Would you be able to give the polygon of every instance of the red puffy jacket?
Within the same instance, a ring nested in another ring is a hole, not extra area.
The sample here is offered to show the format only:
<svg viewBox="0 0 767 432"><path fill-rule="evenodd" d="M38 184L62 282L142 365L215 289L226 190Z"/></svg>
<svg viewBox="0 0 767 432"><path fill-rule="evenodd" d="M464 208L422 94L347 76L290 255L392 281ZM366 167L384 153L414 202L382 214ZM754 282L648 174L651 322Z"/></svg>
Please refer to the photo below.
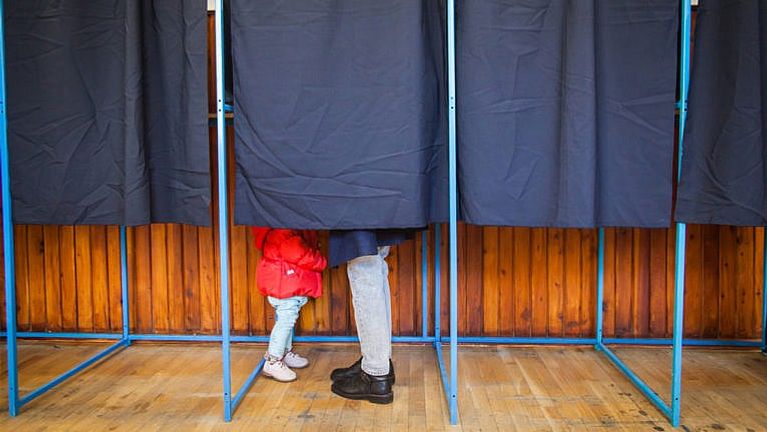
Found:
<svg viewBox="0 0 767 432"><path fill-rule="evenodd" d="M253 227L253 233L256 247L263 251L262 257L257 270L257 284L260 292L264 295L282 299L294 296L305 296L316 298L322 295L322 286L321 273L325 269L327 261L317 249L317 233L313 231L304 231L285 229L276 229L261 227Z"/></svg>

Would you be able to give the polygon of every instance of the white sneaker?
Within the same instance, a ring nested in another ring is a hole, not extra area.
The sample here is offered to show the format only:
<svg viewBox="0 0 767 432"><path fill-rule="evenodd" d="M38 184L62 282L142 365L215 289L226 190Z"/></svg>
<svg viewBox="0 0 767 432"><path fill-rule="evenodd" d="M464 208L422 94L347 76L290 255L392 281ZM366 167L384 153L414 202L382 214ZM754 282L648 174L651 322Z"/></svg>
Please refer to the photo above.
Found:
<svg viewBox="0 0 767 432"><path fill-rule="evenodd" d="M283 358L283 362L289 367L295 369L299 369L307 367L309 364L309 360L299 355L292 350L287 352Z"/></svg>
<svg viewBox="0 0 767 432"><path fill-rule="evenodd" d="M280 382L290 382L296 380L297 376L281 359L276 359L270 356L267 356L262 372L265 376L270 377Z"/></svg>

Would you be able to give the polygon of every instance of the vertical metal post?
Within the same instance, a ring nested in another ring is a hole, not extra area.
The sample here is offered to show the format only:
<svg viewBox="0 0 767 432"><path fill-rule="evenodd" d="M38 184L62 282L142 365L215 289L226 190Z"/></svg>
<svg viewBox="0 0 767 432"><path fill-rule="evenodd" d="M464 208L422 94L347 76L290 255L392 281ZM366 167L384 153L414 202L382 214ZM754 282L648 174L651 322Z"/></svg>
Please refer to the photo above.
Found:
<svg viewBox="0 0 767 432"><path fill-rule="evenodd" d="M434 238L435 262L434 266L435 278L434 291L435 289L434 308L435 313L434 318L434 330L435 340L434 344L436 349L441 349L441 338L442 334L441 327L441 243L441 224L437 223L434 226L435 233Z"/></svg>
<svg viewBox="0 0 767 432"><path fill-rule="evenodd" d="M18 377L16 311L15 270L14 244L12 214L12 203L10 187L10 167L7 137L7 112L5 74L4 3L0 0L0 157L2 189L2 207L3 241L7 329L8 392L9 416L16 416L19 408L18 387Z"/></svg>
<svg viewBox="0 0 767 432"><path fill-rule="evenodd" d="M763 285L762 298L763 302L762 307L762 335L761 348L763 353L767 355L767 226L764 229L764 251L763 264L764 268L763 275Z"/></svg>
<svg viewBox="0 0 767 432"><path fill-rule="evenodd" d="M458 421L457 394L458 368L457 344L458 340L457 299L457 240L457 172L456 137L456 120L455 27L455 0L447 0L447 54L448 76L448 110L449 172L449 189L450 195L449 199L450 215L449 231L450 243L450 262L449 266L450 280L450 401L449 401L451 424L455 425Z"/></svg>
<svg viewBox="0 0 767 432"><path fill-rule="evenodd" d="M421 277L422 285L421 289L422 295L422 337L426 338L428 335L428 264L428 228L422 232L421 237L422 246L421 250L422 258L422 273Z"/></svg>
<svg viewBox="0 0 767 432"><path fill-rule="evenodd" d="M674 320L671 402L671 422L674 427L678 427L681 419L682 346L684 331L684 302L685 280L686 242L686 224L677 222L676 227L675 260ZM691 17L691 0L682 0L681 8L680 57L679 78L680 100L678 105L679 109L679 126L678 179L681 179L684 133L686 123L690 73Z"/></svg>
<svg viewBox="0 0 767 432"><path fill-rule="evenodd" d="M216 0L215 17L216 76L217 114L217 154L218 184L218 222L221 308L222 330L222 354L224 417L226 422L230 422L232 417L231 382L230 322L229 311L230 296L229 291L229 238L228 234L227 163L226 130L224 106L224 81L225 77L224 64L224 0Z"/></svg>
<svg viewBox="0 0 767 432"><path fill-rule="evenodd" d="M598 263L597 286L596 311L596 340L595 349L600 350L603 343L604 313L604 271L605 249L605 228L599 228L598 233Z"/></svg>
<svg viewBox="0 0 767 432"><path fill-rule="evenodd" d="M121 273L121 290L122 312L122 339L126 344L130 344L129 333L130 335L130 318L129 320L130 307L128 289L128 280L127 247L127 230L125 226L121 224L120 229L120 251Z"/></svg>

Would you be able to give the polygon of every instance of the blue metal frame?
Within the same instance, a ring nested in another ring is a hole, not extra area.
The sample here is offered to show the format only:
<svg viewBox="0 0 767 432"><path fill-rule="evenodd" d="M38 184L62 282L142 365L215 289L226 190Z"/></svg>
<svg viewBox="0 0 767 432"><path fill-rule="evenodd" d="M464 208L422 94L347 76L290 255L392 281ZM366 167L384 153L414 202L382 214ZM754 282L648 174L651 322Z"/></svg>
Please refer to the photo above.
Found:
<svg viewBox="0 0 767 432"><path fill-rule="evenodd" d="M459 337L457 323L457 172L456 137L455 46L455 0L447 0L447 42L450 214L449 227L449 279L450 327L449 336L441 336L441 224L434 225L434 281L434 336L428 336L428 232L422 233L422 323L421 336L392 338L396 343L428 343L434 347L443 387L449 408L451 425L458 422L457 390L458 386L458 343L537 345L592 345L607 356L676 427L680 420L681 363L683 346L720 346L759 347L767 354L767 276L764 283L763 332L761 341L733 340L683 340L683 308L686 225L676 224L674 332L672 339L620 339L603 337L604 315L604 229L599 229L596 334L595 338L491 337ZM217 78L217 101L219 225L222 313L222 335L178 335L130 334L130 321L127 272L127 238L125 226L120 227L122 317L123 328L121 333L77 333L17 332L16 324L14 249L5 102L4 43L0 43L0 159L2 172L3 238L7 324L7 332L0 335L7 337L9 412L11 416L17 415L20 408L59 384L135 341L192 342L222 342L224 414L227 423L261 371L264 363L260 361L234 396L231 392L231 343L240 342L268 343L269 336L231 336L229 302L229 260L225 113L233 109L224 103L223 79ZM110 346L25 396L19 399L17 341L18 337L86 340L90 339L115 340ZM671 404L667 404L605 344L624 345L670 345L673 349ZM682 15L679 120L679 169L680 173L689 78L691 0L682 0ZM217 77L224 77L223 50L223 0L217 0L215 21ZM296 342L358 342L357 336L296 336ZM450 370L448 375L443 353L443 342L450 346ZM0 42L5 41L2 16L3 4L0 0ZM767 275L767 253L763 264Z"/></svg>
<svg viewBox="0 0 767 432"><path fill-rule="evenodd" d="M10 188L9 155L7 139L7 127L4 42L4 3L0 0L0 168L2 172L2 205L3 241L5 281L6 315L7 360L9 416L16 416L21 408L54 387L117 351L129 345L127 318L128 317L126 247L125 240L125 227L120 228L121 250L123 319L123 331L120 336L116 336L119 340L100 352L26 395L20 398L18 375L18 346L17 339L20 335L17 331L14 243L12 213L12 202ZM90 334L79 338L90 338Z"/></svg>
<svg viewBox="0 0 767 432"><path fill-rule="evenodd" d="M215 33L217 110L216 111L217 135L218 202L218 219L219 253L222 336L222 355L224 416L226 423L231 421L233 412L242 398L243 390L252 384L252 379L236 394L241 397L232 399L231 386L231 354L229 274L229 233L228 200L227 187L228 183L226 162L227 162L224 77L224 29L223 0L217 0L215 11ZM263 359L255 369L262 367ZM251 378L255 379L255 375L251 374Z"/></svg>
<svg viewBox="0 0 767 432"><path fill-rule="evenodd" d="M599 248L599 263L597 305L597 336L596 349L603 352L670 421L674 427L678 427L680 423L681 397L681 378L683 338L684 301L686 228L685 223L676 223L675 265L674 316L673 336L671 345L673 354L672 369L671 401L669 405L661 398L610 349L602 341L603 316L604 264L604 231L600 229ZM691 0L681 0L680 64L679 74L680 99L678 103L679 115L679 146L677 167L678 171L677 176L681 177L684 132L687 114L687 106L690 72L691 16Z"/></svg>
<svg viewBox="0 0 767 432"><path fill-rule="evenodd" d="M125 227L121 225L120 229L121 271L121 292L123 327L121 334L105 333L58 333L36 332L18 332L16 328L15 297L15 280L12 273L10 278L6 278L5 292L7 300L7 332L0 334L7 338L8 361L8 376L9 386L8 390L9 412L10 417L18 415L21 408L58 385L123 348L130 346L132 338L129 332L129 312L127 278L127 251ZM45 384L33 390L25 396L21 397L18 385L18 346L17 341L18 337L29 338L50 338L88 340L118 340L109 346ZM13 226L10 222L10 207L3 206L4 247L6 260L6 272L8 265L14 266L13 241L12 235L6 236L6 232L12 232ZM5 176L7 166L7 141L2 140L3 158L2 164ZM3 189L3 201L11 199L9 192ZM0 61L4 60L0 52ZM4 177L3 182L7 184Z"/></svg>
<svg viewBox="0 0 767 432"><path fill-rule="evenodd" d="M7 338L8 361L8 376L9 386L8 390L9 412L10 417L18 415L21 408L53 388L123 348L130 346L133 337L129 332L129 311L127 277L127 251L125 227L121 225L120 229L121 271L121 292L123 327L121 334L105 333L58 333L36 332L18 332L16 328L15 299L15 281L11 272L11 278L6 278L5 292L7 300L7 332L0 334ZM18 337L29 338L50 338L88 340L118 340L109 346L45 384L33 390L25 396L21 397L18 385L18 346L17 341ZM6 272L8 265L14 266L13 237L4 235L4 246L6 261ZM3 206L3 222L4 232L12 232L13 226L10 222L10 207ZM4 178L6 173L7 163L7 141L2 140ZM10 199L9 191L3 190L3 200ZM4 60L0 52L0 61ZM7 185L5 177L2 182Z"/></svg>
<svg viewBox="0 0 767 432"><path fill-rule="evenodd" d="M455 52L455 0L447 0L447 52L448 74L448 123L449 187L449 245L450 327L450 373L449 406L451 424L455 426L458 422L457 392L458 388L458 355L457 286L458 271L457 254L457 160L456 137L456 75Z"/></svg>
<svg viewBox="0 0 767 432"><path fill-rule="evenodd" d="M2 207L3 241L5 281L5 293L8 341L7 346L9 414L14 417L18 411L18 390L16 316L15 273L14 246L10 186L9 157L7 139L7 121L6 102L4 32L4 2L0 0L0 165L2 181Z"/></svg>
<svg viewBox="0 0 767 432"><path fill-rule="evenodd" d="M585 337L567 338L535 337L499 337L477 336L458 336L458 344L513 345L552 345L556 346L571 345L580 346L595 345L598 339ZM75 333L53 332L17 332L17 338L30 339L73 340L121 340L121 335L117 333ZM222 342L222 335L166 334L130 334L128 338L129 342L138 341L165 342ZM683 339L683 346L704 347L761 348L762 340L718 339ZM672 346L673 340L669 338L604 338L603 343L607 345L652 346ZM294 342L305 343L355 343L360 341L356 336L299 336L294 337ZM396 336L392 338L393 343L426 344L434 345L438 339L434 336ZM232 343L267 343L270 337L266 335L231 335L230 339ZM439 340L443 343L449 343L449 336L441 336ZM0 337L6 337L8 333L0 332Z"/></svg>

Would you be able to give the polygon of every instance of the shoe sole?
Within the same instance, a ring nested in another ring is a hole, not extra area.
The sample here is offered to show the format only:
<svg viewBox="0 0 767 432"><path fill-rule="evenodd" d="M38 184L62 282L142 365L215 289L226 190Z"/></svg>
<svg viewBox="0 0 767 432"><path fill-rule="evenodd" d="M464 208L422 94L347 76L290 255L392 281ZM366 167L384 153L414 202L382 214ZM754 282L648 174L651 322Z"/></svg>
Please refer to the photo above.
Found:
<svg viewBox="0 0 767 432"><path fill-rule="evenodd" d="M298 377L295 378L291 380L281 380L277 378L272 375L262 371L262 375L275 381L283 383L289 383L297 380Z"/></svg>
<svg viewBox="0 0 767 432"><path fill-rule="evenodd" d="M359 394L348 394L341 391L332 386L331 391L335 394L344 398L354 400L365 400L372 403L377 404L386 405L392 403L394 398L393 392L385 395L367 394L357 395Z"/></svg>
<svg viewBox="0 0 767 432"><path fill-rule="evenodd" d="M331 374L330 379L331 377L331 381L335 383L344 379L350 378L356 376L354 375L340 375L335 377ZM392 380L392 386L396 384L396 380L394 377Z"/></svg>
<svg viewBox="0 0 767 432"><path fill-rule="evenodd" d="M288 365L289 368L292 369L304 369L310 366L310 364L308 364L304 366L292 366Z"/></svg>

